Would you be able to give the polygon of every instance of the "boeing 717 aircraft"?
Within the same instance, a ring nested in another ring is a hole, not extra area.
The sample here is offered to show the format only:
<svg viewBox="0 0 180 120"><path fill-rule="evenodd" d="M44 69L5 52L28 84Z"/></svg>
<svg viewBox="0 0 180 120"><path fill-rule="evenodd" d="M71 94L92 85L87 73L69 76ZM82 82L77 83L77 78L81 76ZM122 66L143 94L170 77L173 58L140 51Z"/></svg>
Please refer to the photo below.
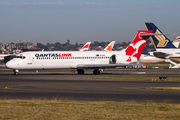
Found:
<svg viewBox="0 0 180 120"><path fill-rule="evenodd" d="M153 31L143 30L139 30L141 31L138 31L134 39L127 48L121 51L46 51L23 52L19 54L15 57L15 58L6 63L6 67L7 67L14 70L14 75L18 74L19 70L28 69L36 69L34 70L43 69L62 69L66 68L71 69L77 69L79 75L80 74L84 74L84 69L94 69L93 74L100 74L100 73L99 69L104 68L112 67L126 66L136 62L141 58L141 53L146 43L145 39L146 39L155 34L152 34Z"/></svg>

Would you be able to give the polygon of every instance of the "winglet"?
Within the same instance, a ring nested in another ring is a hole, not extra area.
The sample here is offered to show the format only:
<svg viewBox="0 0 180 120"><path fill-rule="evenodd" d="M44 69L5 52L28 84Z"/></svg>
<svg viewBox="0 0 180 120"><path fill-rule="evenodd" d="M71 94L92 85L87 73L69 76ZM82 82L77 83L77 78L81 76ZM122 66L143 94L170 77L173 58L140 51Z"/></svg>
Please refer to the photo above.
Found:
<svg viewBox="0 0 180 120"><path fill-rule="evenodd" d="M114 46L115 42L116 41L113 41L109 43L104 50L107 51L111 51Z"/></svg>

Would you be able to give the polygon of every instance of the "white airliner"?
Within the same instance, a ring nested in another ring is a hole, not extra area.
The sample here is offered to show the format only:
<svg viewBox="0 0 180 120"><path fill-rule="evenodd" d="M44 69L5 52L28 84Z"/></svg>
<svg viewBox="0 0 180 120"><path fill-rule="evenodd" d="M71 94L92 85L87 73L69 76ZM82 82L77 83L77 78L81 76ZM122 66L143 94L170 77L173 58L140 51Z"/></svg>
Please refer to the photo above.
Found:
<svg viewBox="0 0 180 120"><path fill-rule="evenodd" d="M17 75L18 71L22 69L36 69L34 70L43 69L58 69L62 68L77 69L79 75L80 74L84 74L84 69L94 69L93 74L100 74L99 68L103 68L125 66L129 65L136 62L140 59L141 55L141 53L146 43L145 39L146 39L153 35L152 32L154 31L143 30L139 30L141 31L138 31L134 39L129 46L125 49L121 51L50 51L46 52L44 51L24 52L19 54L13 59L6 63L6 67L7 67L14 70L14 75Z"/></svg>
<svg viewBox="0 0 180 120"><path fill-rule="evenodd" d="M160 58L156 57L153 55L152 56L153 52L149 52L149 54L147 51L146 53L142 53L143 57L144 55L143 59L140 60L141 63L161 63L165 62L165 59L164 58ZM180 40L180 36L177 36L179 37L175 37L177 38L172 42L175 47L178 48L179 46ZM172 59L171 57L170 59Z"/></svg>

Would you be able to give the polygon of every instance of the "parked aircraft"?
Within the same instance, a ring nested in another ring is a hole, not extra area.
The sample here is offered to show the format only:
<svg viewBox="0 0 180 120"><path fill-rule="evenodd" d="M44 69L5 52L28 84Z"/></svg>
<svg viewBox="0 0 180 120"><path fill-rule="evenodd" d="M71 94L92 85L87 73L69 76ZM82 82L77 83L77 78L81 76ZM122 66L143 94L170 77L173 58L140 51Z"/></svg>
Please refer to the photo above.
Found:
<svg viewBox="0 0 180 120"><path fill-rule="evenodd" d="M151 36L152 41L156 50L157 51L149 52L150 54L151 55L156 57L159 58L165 59L165 62L168 62L174 65L172 68L179 68L180 66L180 64L178 64L180 61L180 53L179 55L180 49L176 48L173 44L165 35L160 35L158 36L154 35L156 36ZM145 23L145 25L148 31L149 30L153 30L153 33L158 33L162 34L162 32L152 23ZM177 63L174 62L179 62Z"/></svg>
<svg viewBox="0 0 180 120"><path fill-rule="evenodd" d="M0 54L0 60L4 60L4 57L9 55L7 54Z"/></svg>
<svg viewBox="0 0 180 120"><path fill-rule="evenodd" d="M112 41L103 49L106 51L111 51L113 49L115 42L116 41ZM89 49L91 42L87 42L79 51L89 51Z"/></svg>
<svg viewBox="0 0 180 120"><path fill-rule="evenodd" d="M34 70L41 69L57 69L64 68L73 69L77 69L79 75L80 74L84 74L84 69L94 69L93 74L100 74L99 68L107 68L109 67L114 68L112 67L126 66L136 62L141 58L141 53L146 43L145 39L146 39L155 34L152 34L153 31L141 30L139 31L138 31L134 39L129 46L125 49L121 51L69 51L47 51L49 52L41 51L27 52L23 52L19 54L13 59L6 63L6 67L7 67L14 70L14 75L18 74L19 70L24 69L36 69Z"/></svg>
<svg viewBox="0 0 180 120"><path fill-rule="evenodd" d="M113 47L114 47L115 41L113 41L109 43L104 49L106 51L112 51Z"/></svg>
<svg viewBox="0 0 180 120"><path fill-rule="evenodd" d="M165 59L156 57L153 55L151 55L147 52L143 52L142 55L143 56L141 60L140 58L140 63L150 64L153 63L160 63L165 62Z"/></svg>
<svg viewBox="0 0 180 120"><path fill-rule="evenodd" d="M180 36L176 37L177 38L173 41L173 45L177 48L179 47L180 40Z"/></svg>
<svg viewBox="0 0 180 120"><path fill-rule="evenodd" d="M90 46L91 42L87 42L79 51L88 51Z"/></svg>

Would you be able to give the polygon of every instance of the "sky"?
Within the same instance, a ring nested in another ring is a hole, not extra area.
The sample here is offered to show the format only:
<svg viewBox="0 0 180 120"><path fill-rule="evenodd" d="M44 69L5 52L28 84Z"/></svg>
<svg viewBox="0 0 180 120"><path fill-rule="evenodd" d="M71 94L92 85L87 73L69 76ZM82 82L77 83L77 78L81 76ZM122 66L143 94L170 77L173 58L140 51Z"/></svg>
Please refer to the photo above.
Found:
<svg viewBox="0 0 180 120"><path fill-rule="evenodd" d="M76 42L85 44L86 42L103 41L129 42L133 40L138 30L146 30L143 22L153 22L164 33L175 33L175 35L166 36L172 40L176 37L180 35L180 6L179 8L180 0L113 0L0 0L0 42L5 44L13 42L17 44L17 40L27 40L30 42L35 43L39 42L44 44L49 43L57 43L55 42L66 43L69 39L71 44L75 44Z"/></svg>

